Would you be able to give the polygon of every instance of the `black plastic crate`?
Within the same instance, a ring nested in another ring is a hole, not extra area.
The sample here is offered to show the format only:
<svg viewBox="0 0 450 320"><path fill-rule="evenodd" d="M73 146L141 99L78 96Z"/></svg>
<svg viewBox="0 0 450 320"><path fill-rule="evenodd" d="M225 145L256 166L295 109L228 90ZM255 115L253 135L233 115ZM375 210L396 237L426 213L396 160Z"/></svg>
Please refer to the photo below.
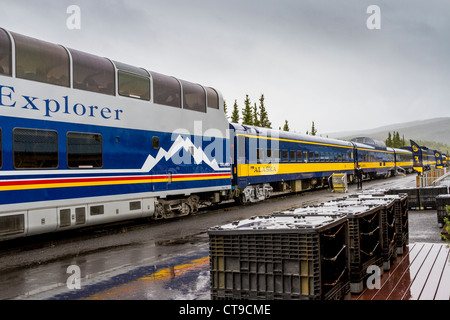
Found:
<svg viewBox="0 0 450 320"><path fill-rule="evenodd" d="M348 232L347 219L341 216L282 217L272 216L270 217L256 217L222 226L209 229L211 292L212 299L321 299L341 299L347 297L350 290L348 267Z"/></svg>
<svg viewBox="0 0 450 320"><path fill-rule="evenodd" d="M343 215L347 217L349 228L349 254L350 276L350 288L352 293L359 293L363 290L364 280L368 275L366 271L369 265L383 266L383 253L382 248L383 244L382 221L383 207L380 205L368 205L362 204L360 200L343 197L319 205L308 207L295 209L274 213L276 216L296 215L300 217L311 215Z"/></svg>
<svg viewBox="0 0 450 320"><path fill-rule="evenodd" d="M431 186L429 187L424 187L418 188L419 195L420 199L420 205L421 209L435 209L437 208L436 203L436 197L442 194L448 194L448 187L446 186Z"/></svg>
<svg viewBox="0 0 450 320"><path fill-rule="evenodd" d="M375 206L381 206L380 218L381 218L380 224L381 242L381 246L383 261L383 269L386 271L390 269L391 262L397 257L397 232L398 226L401 222L401 218L397 215L396 206L396 196L388 196L372 194L370 195L365 194L357 197L351 197L342 203L358 205Z"/></svg>
<svg viewBox="0 0 450 320"><path fill-rule="evenodd" d="M397 188L393 189L390 189L386 194L393 195L407 194L408 198L408 209L420 209L421 207L419 192L419 188Z"/></svg>
<svg viewBox="0 0 450 320"><path fill-rule="evenodd" d="M441 194L441 195L436 196L436 205L438 226L443 228L444 224L444 218L450 218L450 214L447 212L446 207L448 204L450 207L450 195Z"/></svg>

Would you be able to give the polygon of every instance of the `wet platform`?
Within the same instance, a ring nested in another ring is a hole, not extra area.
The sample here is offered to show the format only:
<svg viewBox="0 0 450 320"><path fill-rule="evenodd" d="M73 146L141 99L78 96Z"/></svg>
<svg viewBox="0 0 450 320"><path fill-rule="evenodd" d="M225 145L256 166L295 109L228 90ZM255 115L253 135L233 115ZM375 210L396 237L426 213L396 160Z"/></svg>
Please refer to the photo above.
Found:
<svg viewBox="0 0 450 320"><path fill-rule="evenodd" d="M450 300L450 250L448 245L436 243L411 243L407 248L402 255L398 256L389 271L385 271L382 275L379 289L365 289L360 295L352 295L351 300Z"/></svg>

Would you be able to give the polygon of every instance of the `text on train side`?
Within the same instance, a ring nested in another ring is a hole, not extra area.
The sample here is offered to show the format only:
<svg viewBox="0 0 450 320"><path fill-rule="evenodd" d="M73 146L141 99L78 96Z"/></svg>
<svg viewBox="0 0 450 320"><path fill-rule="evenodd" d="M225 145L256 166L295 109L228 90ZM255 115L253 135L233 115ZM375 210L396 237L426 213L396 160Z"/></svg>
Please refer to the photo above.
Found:
<svg viewBox="0 0 450 320"><path fill-rule="evenodd" d="M107 107L99 107L94 105L86 106L80 103L69 103L69 96L63 96L61 100L51 99L41 99L37 97L22 95L16 100L14 87L0 85L0 106L11 107L20 107L20 108L44 112L43 116L51 118L55 114L60 113L68 115L74 114L81 117L87 116L88 117L100 117L107 120L111 119L116 120L121 120L120 117L123 112L121 109L114 109Z"/></svg>

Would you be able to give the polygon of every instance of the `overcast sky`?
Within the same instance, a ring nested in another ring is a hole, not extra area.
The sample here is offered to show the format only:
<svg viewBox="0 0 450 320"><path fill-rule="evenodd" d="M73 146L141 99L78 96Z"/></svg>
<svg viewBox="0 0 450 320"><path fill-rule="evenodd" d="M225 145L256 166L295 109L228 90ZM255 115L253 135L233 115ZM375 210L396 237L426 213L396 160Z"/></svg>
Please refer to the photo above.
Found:
<svg viewBox="0 0 450 320"><path fill-rule="evenodd" d="M234 99L243 108L245 95L249 94L252 103L257 102L263 92L273 127L278 128L288 119L291 131L305 133L314 121L320 133L369 128L402 122L450 115L450 1L434 0L277 0L155 0L61 0L1 0L2 12L0 27L23 34L102 56L215 88L222 92L231 114ZM68 5L79 5L81 12L81 30L69 30L66 25ZM377 5L381 11L381 30L369 30L366 22L372 14L366 12L369 5Z"/></svg>

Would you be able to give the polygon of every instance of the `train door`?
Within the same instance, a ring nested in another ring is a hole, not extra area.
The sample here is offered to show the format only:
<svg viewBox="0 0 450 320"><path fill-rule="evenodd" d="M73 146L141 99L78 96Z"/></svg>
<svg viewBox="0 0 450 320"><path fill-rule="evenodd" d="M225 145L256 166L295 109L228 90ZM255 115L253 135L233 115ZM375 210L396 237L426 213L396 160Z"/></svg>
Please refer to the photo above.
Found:
<svg viewBox="0 0 450 320"><path fill-rule="evenodd" d="M247 138L243 135L238 135L236 138L236 149L237 155L236 153L237 171L237 183L240 188L245 188L248 184L248 175L249 177L247 152L248 154L247 145L248 145Z"/></svg>

